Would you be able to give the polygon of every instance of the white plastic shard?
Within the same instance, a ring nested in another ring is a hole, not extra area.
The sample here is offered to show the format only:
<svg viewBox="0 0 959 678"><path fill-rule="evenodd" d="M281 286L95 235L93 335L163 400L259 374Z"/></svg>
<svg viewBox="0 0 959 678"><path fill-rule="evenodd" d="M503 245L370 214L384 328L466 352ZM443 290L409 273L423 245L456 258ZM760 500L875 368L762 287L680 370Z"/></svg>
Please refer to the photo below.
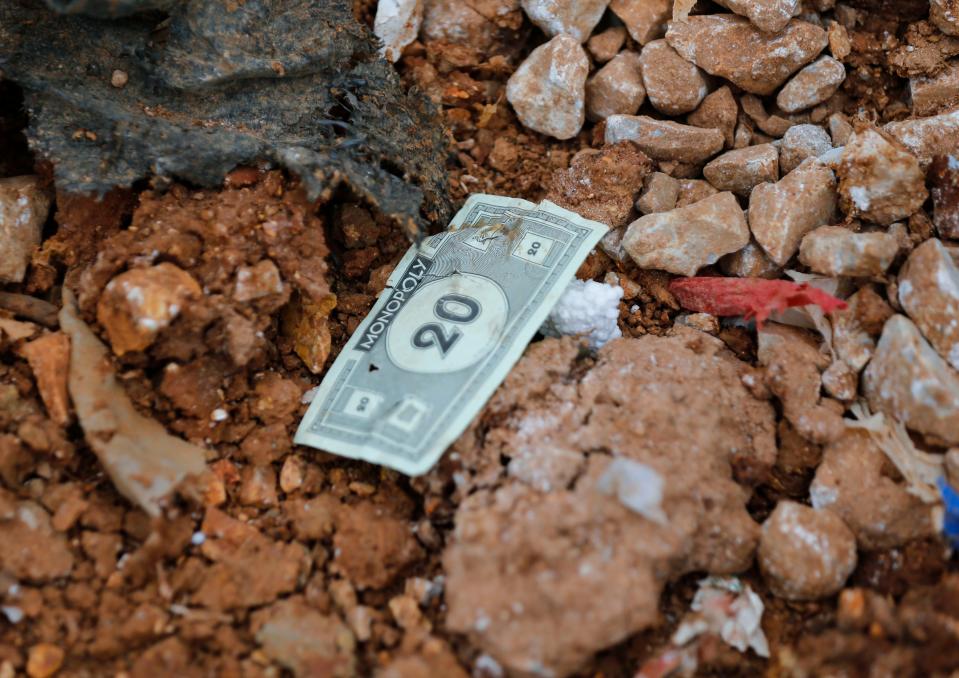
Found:
<svg viewBox="0 0 959 678"><path fill-rule="evenodd" d="M547 336L577 336L588 340L591 349L596 350L612 339L621 337L622 333L618 325L619 303L623 296L623 288L616 286L590 280L586 281L575 279L568 286L540 329L541 333Z"/></svg>
<svg viewBox="0 0 959 678"><path fill-rule="evenodd" d="M724 642L742 652L751 649L759 656L766 658L770 656L768 643L761 626L764 605L760 597L746 584L734 577L707 577L699 582L700 587L694 597L691 607L692 613L687 616L674 633L672 640L673 644L683 646L705 632L718 634Z"/></svg>
<svg viewBox="0 0 959 678"><path fill-rule="evenodd" d="M667 524L667 517L662 508L663 492L663 479L659 473L647 465L634 460L618 456L610 462L597 482L597 489L604 494L615 495L622 504L631 510L654 522L661 524Z"/></svg>

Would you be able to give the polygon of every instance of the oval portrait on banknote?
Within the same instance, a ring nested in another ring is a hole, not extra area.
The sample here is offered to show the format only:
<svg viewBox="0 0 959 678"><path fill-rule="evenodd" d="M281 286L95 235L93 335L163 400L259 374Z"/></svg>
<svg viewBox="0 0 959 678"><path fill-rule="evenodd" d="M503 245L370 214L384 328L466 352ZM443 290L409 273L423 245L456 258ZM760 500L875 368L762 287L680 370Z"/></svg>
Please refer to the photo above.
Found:
<svg viewBox="0 0 959 678"><path fill-rule="evenodd" d="M391 360L398 368L421 373L447 373L463 369L476 363L496 347L505 329L509 307L505 293L497 283L484 276L467 273L455 273L423 285L401 309L387 331L387 352Z"/></svg>

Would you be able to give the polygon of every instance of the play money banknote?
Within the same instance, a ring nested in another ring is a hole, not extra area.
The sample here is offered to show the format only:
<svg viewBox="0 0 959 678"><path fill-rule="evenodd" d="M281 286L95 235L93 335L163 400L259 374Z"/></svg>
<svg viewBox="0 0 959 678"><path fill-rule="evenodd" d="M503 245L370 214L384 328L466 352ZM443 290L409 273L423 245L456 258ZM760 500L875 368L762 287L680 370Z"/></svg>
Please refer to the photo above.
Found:
<svg viewBox="0 0 959 678"><path fill-rule="evenodd" d="M393 468L410 476L427 473L447 448L462 433L515 364L574 275L578 267L608 228L547 201L538 205L519 199L480 194L471 196L444 232L430 237L408 251L390 277L376 304L349 340L322 381L295 436L295 443Z"/></svg>

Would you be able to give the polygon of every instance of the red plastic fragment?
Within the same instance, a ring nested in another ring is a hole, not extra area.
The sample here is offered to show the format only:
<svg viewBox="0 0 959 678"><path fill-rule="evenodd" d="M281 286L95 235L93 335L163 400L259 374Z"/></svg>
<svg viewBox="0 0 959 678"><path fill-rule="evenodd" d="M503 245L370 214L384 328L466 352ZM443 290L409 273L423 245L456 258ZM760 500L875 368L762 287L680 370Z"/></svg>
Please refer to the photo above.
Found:
<svg viewBox="0 0 959 678"><path fill-rule="evenodd" d="M712 277L696 277L674 280L668 287L683 308L691 311L709 313L716 316L742 316L747 320L754 318L760 328L771 313L782 311L787 308L812 304L819 305L826 314L847 308L847 303L806 283L796 283L784 280L769 280L752 278Z"/></svg>

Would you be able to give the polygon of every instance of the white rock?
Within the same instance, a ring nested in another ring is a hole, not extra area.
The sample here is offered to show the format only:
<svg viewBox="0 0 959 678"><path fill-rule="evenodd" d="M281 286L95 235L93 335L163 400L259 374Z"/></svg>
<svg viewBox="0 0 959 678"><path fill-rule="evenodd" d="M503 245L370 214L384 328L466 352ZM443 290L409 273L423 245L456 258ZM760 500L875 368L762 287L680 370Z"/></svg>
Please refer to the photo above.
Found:
<svg viewBox="0 0 959 678"><path fill-rule="evenodd" d="M517 69L508 81L506 95L521 122L527 127L541 133L563 140L574 137L580 130L585 120L585 85L589 69L589 60L580 43L569 35L558 35L546 43L536 48Z"/></svg>
<svg viewBox="0 0 959 678"><path fill-rule="evenodd" d="M586 41L601 18L610 0L522 0L522 6L530 20L542 30L546 35L551 37L562 34L570 35L581 43Z"/></svg>
<svg viewBox="0 0 959 678"><path fill-rule="evenodd" d="M423 0L379 0L374 21L374 33L382 42L381 53L389 62L395 62L400 58L403 48L414 41L418 34L423 17Z"/></svg>
<svg viewBox="0 0 959 678"><path fill-rule="evenodd" d="M832 149L831 138L823 128L817 125L809 124L801 124L790 127L783 136L780 145L780 169L785 175L800 165L804 159L811 157L819 157Z"/></svg>
<svg viewBox="0 0 959 678"><path fill-rule="evenodd" d="M619 114L634 115L642 105L645 98L645 90L641 74L639 55L633 51L623 50L595 73L586 84L586 97L587 115L592 120L602 120L612 115Z"/></svg>
<svg viewBox="0 0 959 678"><path fill-rule="evenodd" d="M34 175L0 179L0 282L18 283L23 281L31 255L41 241L41 232L49 210L50 199L39 187L39 179Z"/></svg>
<svg viewBox="0 0 959 678"><path fill-rule="evenodd" d="M918 327L925 337L941 356L955 368L959 370L959 268L956 261L959 251L947 249L939 239L929 239L914 250L900 270L898 296L903 309Z"/></svg>
<svg viewBox="0 0 959 678"><path fill-rule="evenodd" d="M834 94L845 79L845 69L842 63L830 56L822 56L814 62L800 70L782 89L777 96L777 104L784 112L793 113L810 108L825 101Z"/></svg>
<svg viewBox="0 0 959 678"><path fill-rule="evenodd" d="M899 249L898 239L895 235L884 232L864 232L858 233L841 226L823 226L808 233L802 240L799 257L801 262L815 272L830 276L846 276L857 277L882 275L891 264Z"/></svg>
<svg viewBox="0 0 959 678"><path fill-rule="evenodd" d="M622 457L616 457L607 466L597 482L597 489L604 494L615 495L624 506L652 521L661 524L666 524L667 517L662 508L664 483L661 475L651 467L638 461Z"/></svg>
<svg viewBox="0 0 959 678"><path fill-rule="evenodd" d="M589 280L585 281L573 279L552 310L540 330L545 336L575 336L587 338L592 349L598 349L610 340L622 336L618 323L619 311L619 303L624 293L621 287Z"/></svg>

